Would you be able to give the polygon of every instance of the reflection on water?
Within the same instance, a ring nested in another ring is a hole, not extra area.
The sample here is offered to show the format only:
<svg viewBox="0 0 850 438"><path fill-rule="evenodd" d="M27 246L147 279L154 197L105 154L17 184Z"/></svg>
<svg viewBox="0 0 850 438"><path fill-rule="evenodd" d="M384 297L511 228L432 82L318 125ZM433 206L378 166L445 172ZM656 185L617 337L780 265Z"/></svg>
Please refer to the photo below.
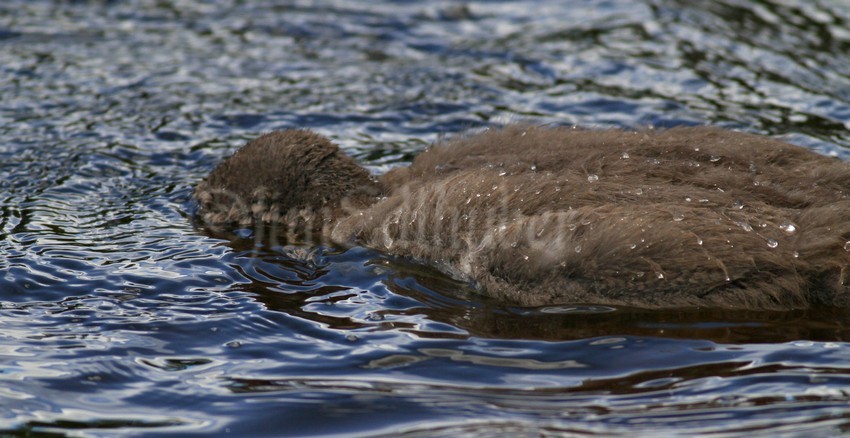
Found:
<svg viewBox="0 0 850 438"><path fill-rule="evenodd" d="M370 435L692 434L696 433L834 435L850 431L849 310L835 308L788 312L752 312L693 309L663 312L597 306L505 307L476 295L473 289L430 268L363 249L327 247L296 238L243 229L208 230L193 222L192 187L230 151L264 131L309 126L330 137L377 173L405 163L438 137L515 120L608 127L713 123L785 139L846 160L850 140L850 11L841 1L627 1L435 2L222 2L129 0L89 2L11 0L0 4L0 410L1 433L106 435L154 432L271 435L359 434Z"/></svg>

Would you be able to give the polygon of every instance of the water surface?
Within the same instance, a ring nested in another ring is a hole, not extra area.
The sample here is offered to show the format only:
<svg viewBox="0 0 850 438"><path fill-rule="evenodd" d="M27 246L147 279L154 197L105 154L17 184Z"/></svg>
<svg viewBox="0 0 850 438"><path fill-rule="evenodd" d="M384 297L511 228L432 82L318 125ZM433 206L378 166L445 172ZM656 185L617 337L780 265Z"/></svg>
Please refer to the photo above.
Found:
<svg viewBox="0 0 850 438"><path fill-rule="evenodd" d="M327 1L8 1L0 8L0 432L95 436L206 433L243 435L383 435L694 434L828 436L850 432L850 309L817 309L790 312L658 311L594 306L506 307L479 297L465 285L426 267L359 248L318 247L299 240L269 241L250 229L208 230L193 221L192 188L214 165L250 138L274 129L306 126L332 138L376 173L405 163L439 137L513 121L606 127L712 124L782 138L823 153L850 159L850 10L843 1L495 1L491 2Z"/></svg>

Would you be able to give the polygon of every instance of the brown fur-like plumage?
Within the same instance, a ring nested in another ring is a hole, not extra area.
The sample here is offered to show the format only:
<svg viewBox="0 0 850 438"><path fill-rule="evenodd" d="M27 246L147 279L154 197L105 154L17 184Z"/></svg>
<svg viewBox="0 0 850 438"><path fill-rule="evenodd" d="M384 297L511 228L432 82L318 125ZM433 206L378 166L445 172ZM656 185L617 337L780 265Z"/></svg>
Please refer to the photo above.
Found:
<svg viewBox="0 0 850 438"><path fill-rule="evenodd" d="M371 179L368 172L326 138L307 130L288 130L269 133L251 141L222 163L197 187L194 194L199 203L202 221L213 224L228 223L250 224L256 221L285 223L291 226L319 229L342 213L340 209L345 206L349 208L362 207L380 191L378 183Z"/></svg>
<svg viewBox="0 0 850 438"><path fill-rule="evenodd" d="M301 131L274 134L279 140L267 143L286 152L251 155L252 142L218 167L196 191L205 221L283 221L293 215L282 213L332 205L334 213L327 216L325 231L335 242L360 244L389 253L426 261L457 277L473 280L484 294L518 305L586 303L660 307L708 306L759 309L803 308L814 304L849 305L850 221L850 164L768 138L710 128L678 128L657 132L593 131L513 126L438 144L416 158L411 167L395 169L373 184L363 170L321 137ZM263 208L246 209L233 202L222 207L208 200L211 189L244 195L257 205L255 193L263 193L261 205L274 205L271 215ZM317 144L324 163L314 167L314 153L303 148ZM385 197L367 196L381 191ZM266 175L246 177L240 173Z"/></svg>

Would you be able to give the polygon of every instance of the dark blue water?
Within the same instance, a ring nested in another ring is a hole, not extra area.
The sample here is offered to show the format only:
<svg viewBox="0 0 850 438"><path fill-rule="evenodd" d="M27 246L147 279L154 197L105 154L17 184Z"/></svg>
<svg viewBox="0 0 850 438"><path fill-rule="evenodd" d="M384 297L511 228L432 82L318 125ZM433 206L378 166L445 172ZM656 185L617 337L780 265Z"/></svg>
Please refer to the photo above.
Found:
<svg viewBox="0 0 850 438"><path fill-rule="evenodd" d="M315 247L295 239L261 239L261 229L206 230L193 221L192 187L217 163L248 139L277 128L309 127L327 135L377 173L408 161L439 136L515 121L603 127L665 126L708 123L773 136L847 159L850 145L850 11L844 0L724 1L501 1L472 3L391 1L5 1L0 4L0 434L97 436L202 433L265 436L320 435L407 435L416 436L604 434L831 436L850 432L850 309L816 309L795 312L657 311L601 307L510 308L486 301L461 284L430 269L359 248Z"/></svg>

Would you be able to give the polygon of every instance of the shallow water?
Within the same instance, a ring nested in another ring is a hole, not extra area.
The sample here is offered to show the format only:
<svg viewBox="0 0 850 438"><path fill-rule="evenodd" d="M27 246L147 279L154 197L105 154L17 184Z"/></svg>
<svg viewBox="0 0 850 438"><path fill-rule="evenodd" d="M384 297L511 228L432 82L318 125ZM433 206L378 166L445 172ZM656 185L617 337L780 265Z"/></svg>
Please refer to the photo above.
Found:
<svg viewBox="0 0 850 438"><path fill-rule="evenodd" d="M7 0L0 5L0 431L5 434L47 433L98 436L137 434L231 433L235 435L380 435L695 434L829 436L850 431L850 310L833 308L791 312L661 311L585 306L534 309L503 307L475 295L468 287L429 268L359 248L316 247L296 241L275 245L254 230L207 230L193 222L192 187L225 156L258 133L289 127L310 127L332 138L377 173L406 162L440 136L512 121L616 127L710 123L783 138L823 153L850 159L850 10L843 1L503 1L480 3L429 2L53 1Z"/></svg>

